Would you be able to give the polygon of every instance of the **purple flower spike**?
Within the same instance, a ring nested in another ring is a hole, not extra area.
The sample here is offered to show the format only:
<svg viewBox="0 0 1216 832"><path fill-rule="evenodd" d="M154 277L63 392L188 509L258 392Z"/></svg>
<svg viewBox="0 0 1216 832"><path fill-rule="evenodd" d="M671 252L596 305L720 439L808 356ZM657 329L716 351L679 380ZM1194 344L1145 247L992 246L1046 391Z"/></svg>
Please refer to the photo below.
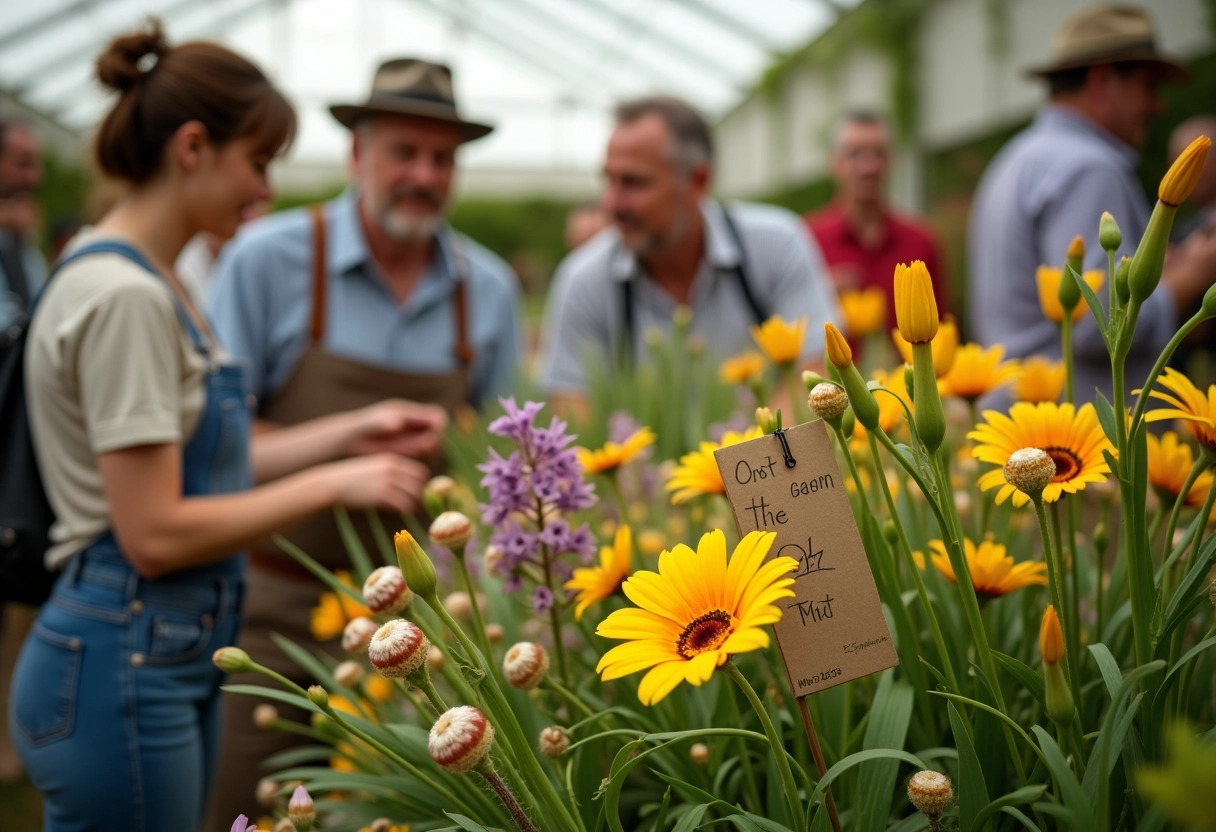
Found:
<svg viewBox="0 0 1216 832"><path fill-rule="evenodd" d="M232 825L230 832L248 832L252 830L256 832L256 824L250 822L244 814L237 816Z"/></svg>

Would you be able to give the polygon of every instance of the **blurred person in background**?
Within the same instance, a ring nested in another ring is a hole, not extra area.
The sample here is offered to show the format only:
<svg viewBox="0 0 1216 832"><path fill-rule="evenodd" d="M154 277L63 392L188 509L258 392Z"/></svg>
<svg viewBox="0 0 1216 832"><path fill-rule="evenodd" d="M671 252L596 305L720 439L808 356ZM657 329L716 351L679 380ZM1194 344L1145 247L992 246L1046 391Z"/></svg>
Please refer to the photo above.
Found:
<svg viewBox="0 0 1216 832"><path fill-rule="evenodd" d="M458 110L449 67L414 58L385 61L375 72L369 96L361 103L333 105L330 113L352 133L352 187L327 204L279 213L250 224L225 249L218 264L210 305L217 331L228 347L250 367L250 389L257 398L257 430L271 432L300 421L395 397L412 403L420 420L429 420L436 440L448 417L462 408L495 406L495 396L509 392L519 359L518 285L509 268L499 257L450 227L446 219L460 146L491 133L492 126L464 119ZM310 630L310 611L326 587L269 541L251 552L246 624L239 645L276 670L306 685L312 681L269 637L277 632L309 651L340 651L337 641L321 642ZM250 805L266 757L302 742L300 736L252 729L255 698L234 696L226 702L220 775L204 828L227 831L234 817ZM286 537L329 568L349 568L350 561L334 518L325 515L287 531ZM356 529L370 552L377 542L364 516L356 516ZM385 514L381 520L390 534L402 527L402 516ZM283 708L283 718L307 720L305 713ZM438 459L428 451L417 457L434 467Z"/></svg>
<svg viewBox="0 0 1216 832"><path fill-rule="evenodd" d="M691 333L702 335L720 359L754 345L750 328L777 314L789 321L807 318L802 364L820 361L824 348L824 322L839 322L836 294L818 248L797 216L779 207L742 203L725 206L710 197L713 180L713 140L708 124L692 106L675 97L657 96L620 104L604 162L605 190L603 205L613 219L613 228L567 256L557 270L546 304L540 380L559 407L581 411L586 403L586 361L611 364L621 352L637 364L647 361L646 332L670 333L677 306L691 309Z"/></svg>
<svg viewBox="0 0 1216 832"><path fill-rule="evenodd" d="M36 244L40 216L35 193L42 182L43 171L38 138L31 127L19 121L0 118L0 332L26 313L29 299L35 297L46 279L46 263Z"/></svg>
<svg viewBox="0 0 1216 832"><path fill-rule="evenodd" d="M17 120L0 118L0 336L14 324L24 321L47 276L46 264L36 244L36 238L40 216L35 194L42 181L43 171L38 138L30 126ZM0 712L6 712L11 675L17 654L33 620L34 610L24 605L13 603L0 603ZM22 768L6 723L0 725L0 782L11 782L21 777Z"/></svg>
<svg viewBox="0 0 1216 832"><path fill-rule="evenodd" d="M242 548L313 513L333 508L413 510L426 468L398 453L382 453L333 462L349 447L408 436L404 413L388 426L383 407L297 426L251 442L242 368L226 354L171 268L185 242L199 232L232 235L247 205L270 198L266 167L294 135L295 117L289 103L251 62L216 44L197 41L170 48L156 21L139 31L118 37L96 60L97 78L117 96L96 135L99 170L127 186L112 208L69 251L36 308L26 340L26 393L35 453L55 518L46 564L62 571L17 659L8 719L29 778L44 797L44 832L198 829L215 760L222 673L211 654L236 639L245 568Z"/></svg>
<svg viewBox="0 0 1216 832"><path fill-rule="evenodd" d="M1186 77L1185 67L1157 49L1152 20L1144 10L1123 6L1094 6L1073 15L1061 26L1048 63L1029 72L1047 83L1050 98L1032 125L1002 148L981 179L971 211L969 232L970 324L979 342L1004 344L1011 358L1040 354L1058 359L1061 350L1057 326L1041 312L1035 276L1038 265L1062 266L1070 241L1079 234L1085 241L1085 268L1100 268L1105 275L1108 259L1097 238L1101 212L1111 212L1123 232L1118 256L1131 256L1147 225L1151 209L1137 175L1138 149L1144 144L1151 121L1161 114L1160 85ZM1195 235L1168 261L1159 285L1140 310L1136 334L1126 365L1126 391L1136 390L1169 339L1216 276L1216 235ZM1073 338L1077 399L1091 400L1096 389L1113 394L1109 359L1096 324L1088 313L1075 326ZM1097 295L1107 304L1109 294L1104 288Z"/></svg>
<svg viewBox="0 0 1216 832"><path fill-rule="evenodd" d="M839 293L878 289L884 293L887 330L895 326L894 277L895 265L920 260L924 262L933 281L939 313L944 316L949 313L948 283L937 243L929 228L916 219L896 213L887 204L886 190L891 166L891 133L884 119L874 112L858 110L846 113L835 129L830 165L835 191L832 203L805 218L819 245ZM850 333L850 342L856 350L858 344L854 334Z"/></svg>
<svg viewBox="0 0 1216 832"><path fill-rule="evenodd" d="M197 304L205 306L213 279L218 258L224 247L231 238L223 238L204 232L191 239L183 249L175 265L175 269ZM241 219L242 225L265 215L269 208L269 203L258 203L250 206Z"/></svg>
<svg viewBox="0 0 1216 832"><path fill-rule="evenodd" d="M564 237L567 250L572 251L578 248L612 224L612 218L603 208L599 202L587 202L574 207L568 212L564 229Z"/></svg>

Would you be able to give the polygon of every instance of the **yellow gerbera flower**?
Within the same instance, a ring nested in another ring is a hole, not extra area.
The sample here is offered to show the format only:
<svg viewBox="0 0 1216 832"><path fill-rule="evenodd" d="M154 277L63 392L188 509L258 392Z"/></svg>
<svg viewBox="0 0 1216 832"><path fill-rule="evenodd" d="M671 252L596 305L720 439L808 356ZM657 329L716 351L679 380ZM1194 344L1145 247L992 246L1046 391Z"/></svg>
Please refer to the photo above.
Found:
<svg viewBox="0 0 1216 832"><path fill-rule="evenodd" d="M631 567L632 553L631 529L626 525L621 525L616 530L613 545L600 547L600 565L575 569L572 578L565 583L566 590L578 590L578 600L575 610L575 620L580 620L583 613L591 604L604 599L612 595L628 575Z"/></svg>
<svg viewBox="0 0 1216 832"><path fill-rule="evenodd" d="M939 390L943 396L953 396L971 400L975 400L996 388L1011 381L1018 373L1017 361L1003 361L1004 347L998 344L985 350L978 344L970 343L958 348L948 373L940 377Z"/></svg>
<svg viewBox="0 0 1216 832"><path fill-rule="evenodd" d="M1057 403L1064 389L1066 378L1066 369L1063 362L1036 356L1021 361L1019 371L1016 375L1012 389L1013 396L1018 401L1034 404L1046 402Z"/></svg>
<svg viewBox="0 0 1216 832"><path fill-rule="evenodd" d="M658 572L637 571L622 585L626 595L638 607L614 611L598 626L597 635L625 641L606 652L595 668L605 682L650 668L638 687L639 700L648 706L658 703L683 680L699 687L733 654L766 648L770 642L765 626L781 619L784 611L774 602L794 595L790 574L798 563L787 556L764 561L777 535L773 532L750 531L737 546L727 561L725 534L719 529L702 535L696 552L683 543L660 555Z"/></svg>
<svg viewBox="0 0 1216 832"><path fill-rule="evenodd" d="M1039 448L1055 461L1057 474L1043 490L1042 500L1054 503L1064 492L1073 493L1083 490L1087 483L1103 482L1110 471L1101 451L1114 449L1102 430L1092 404L1087 403L1077 410L1074 405L1043 403L1035 405L1020 402L1014 404L1007 415L994 411L984 411L984 421L966 435L977 443L972 453L977 459L999 466L979 477L978 484L982 490L1000 487L996 500L1000 504L1012 494L1014 505L1023 506L1030 498L1005 480L1002 468L1011 454L1022 448Z"/></svg>
<svg viewBox="0 0 1216 832"><path fill-rule="evenodd" d="M720 379L727 384L749 384L761 376L765 368L765 358L759 353L753 350L725 359L719 369Z"/></svg>
<svg viewBox="0 0 1216 832"><path fill-rule="evenodd" d="M725 487L713 453L720 448L729 446L760 437L763 433L758 426L754 426L742 433L726 432L721 443L701 442L698 450L683 455L664 487L671 493L671 502L677 505L697 496L724 493Z"/></svg>
<svg viewBox="0 0 1216 832"><path fill-rule="evenodd" d="M1191 446L1179 440L1178 434L1172 431L1166 431L1159 440L1153 433L1147 433L1147 473L1149 484L1160 492L1175 498L1179 496L1194 462ZM1204 470L1196 478L1185 497L1185 504L1191 506L1201 506L1214 482L1211 470Z"/></svg>
<svg viewBox="0 0 1216 832"><path fill-rule="evenodd" d="M1048 582L1046 564L1040 561L1027 561L1015 563L1013 557L1006 555L1006 546L985 540L977 546L969 538L963 538L964 552L975 591L979 594L989 597L997 597L1031 585L1047 586ZM944 540L936 539L929 542L932 563L941 574L952 581L957 582ZM921 569L925 569L924 554L917 550L912 556Z"/></svg>
<svg viewBox="0 0 1216 832"><path fill-rule="evenodd" d="M655 443L656 435L649 427L642 427L620 443L608 441L601 448L594 450L583 448L575 448L580 463L586 473L591 474L609 472L638 457L644 449Z"/></svg>
<svg viewBox="0 0 1216 832"><path fill-rule="evenodd" d="M1063 268L1045 266L1039 266L1035 273L1041 308L1046 318L1057 323L1063 321L1064 310L1058 296L1059 288L1063 275ZM1086 270L1082 275L1083 279L1096 293L1104 281L1105 273L1102 269ZM1087 306L1083 296L1072 312L1072 321L1075 322L1084 316Z"/></svg>
<svg viewBox="0 0 1216 832"><path fill-rule="evenodd" d="M758 345L773 363L779 365L790 364L796 361L801 355L808 319L803 317L792 323L786 321L779 316L774 315L761 325L752 327L751 332Z"/></svg>
<svg viewBox="0 0 1216 832"><path fill-rule="evenodd" d="M323 592L318 600L318 605L312 608L310 616L310 632L319 641L331 640L341 636L347 623L357 617L371 617L372 613L367 607L355 601L347 595L333 592ZM336 571L335 576L344 584L355 589L350 573L346 571Z"/></svg>
<svg viewBox="0 0 1216 832"><path fill-rule="evenodd" d="M1206 396L1183 374L1172 368L1167 367L1157 381L1174 395L1155 390L1149 392L1150 397L1164 401L1172 407L1150 410L1145 417L1146 421L1152 422L1175 418L1185 420L1188 428L1199 442L1209 451L1216 452L1216 385L1209 386Z"/></svg>
<svg viewBox="0 0 1216 832"><path fill-rule="evenodd" d="M845 291L840 294L839 301L844 321L845 330L851 338L859 339L884 327L886 320L886 294L881 288L873 287L858 291Z"/></svg>
<svg viewBox="0 0 1216 832"><path fill-rule="evenodd" d="M936 335L932 341L932 352L935 376L940 379L949 372L955 360L959 342L959 335L956 323L952 319L948 318L940 322ZM900 330L896 329L891 334L894 343L904 361L909 364L913 363L913 346L901 336Z"/></svg>

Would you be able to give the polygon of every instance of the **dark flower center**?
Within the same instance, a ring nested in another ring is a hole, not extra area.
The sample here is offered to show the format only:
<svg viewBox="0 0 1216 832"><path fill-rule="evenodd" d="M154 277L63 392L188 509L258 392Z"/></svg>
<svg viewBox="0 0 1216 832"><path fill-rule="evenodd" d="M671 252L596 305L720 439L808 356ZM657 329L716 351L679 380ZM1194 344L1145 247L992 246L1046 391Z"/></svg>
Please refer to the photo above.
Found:
<svg viewBox="0 0 1216 832"><path fill-rule="evenodd" d="M717 649L733 633L732 618L729 614L721 610L713 610L692 621L684 630L677 643L677 650L684 659L691 659L704 651Z"/></svg>
<svg viewBox="0 0 1216 832"><path fill-rule="evenodd" d="M1056 465L1056 473L1051 481L1056 483L1068 481L1077 476L1081 469L1081 460L1072 450L1056 446L1043 449Z"/></svg>

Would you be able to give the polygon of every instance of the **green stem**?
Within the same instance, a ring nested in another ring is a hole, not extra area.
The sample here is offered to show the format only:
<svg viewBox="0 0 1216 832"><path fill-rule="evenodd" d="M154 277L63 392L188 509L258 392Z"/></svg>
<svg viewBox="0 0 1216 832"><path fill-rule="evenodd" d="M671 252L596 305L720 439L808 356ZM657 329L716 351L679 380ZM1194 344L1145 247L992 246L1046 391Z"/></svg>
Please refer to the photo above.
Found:
<svg viewBox="0 0 1216 832"><path fill-rule="evenodd" d="M1068 632L1077 626L1075 621L1070 620L1069 607L1061 601L1067 601L1067 586L1064 580L1064 570L1060 559L1061 555L1057 503L1053 505L1053 512L1049 514L1046 510L1040 494L1039 498L1032 497L1040 527L1048 565L1051 594L1058 613L1063 617L1066 642L1069 646L1062 661L1074 701L1080 702L1080 685L1075 652L1071 652L1072 648Z"/></svg>
<svg viewBox="0 0 1216 832"><path fill-rule="evenodd" d="M885 476L875 437L870 431L868 437L871 454L886 503L915 584L917 592L929 622L935 646L940 656L949 685L957 694L962 692L957 680L950 655L946 647L941 629L918 567L913 559L912 551L902 524L899 518L898 511Z"/></svg>
<svg viewBox="0 0 1216 832"><path fill-rule="evenodd" d="M1149 398L1149 391L1159 375L1164 369L1169 359L1180 344L1206 317L1202 310L1193 316L1175 333L1159 356L1144 383L1133 411L1131 424L1134 431L1144 413Z"/></svg>
<svg viewBox="0 0 1216 832"><path fill-rule="evenodd" d="M741 689L756 713L772 748L774 758L792 817L794 832L806 832L806 817L781 736L777 732L764 706L754 689L732 661L728 659L722 669Z"/></svg>
<svg viewBox="0 0 1216 832"><path fill-rule="evenodd" d="M758 789L753 765L747 745L743 737L737 737L736 741L739 755L744 769L744 783L751 805L755 807L763 807L764 805ZM742 718L736 698L732 695L728 697L732 711L732 717L736 725L743 726Z"/></svg>
<svg viewBox="0 0 1216 832"><path fill-rule="evenodd" d="M561 635L561 624L556 602L549 607L548 616L553 644L553 650L556 661L556 668L558 676L563 680L568 679L564 647ZM551 556L547 545L542 544L543 584L552 592L555 599L557 595L552 586ZM487 660L491 654L487 653Z"/></svg>
<svg viewBox="0 0 1216 832"><path fill-rule="evenodd" d="M921 476L901 455L886 432L880 428L876 431L878 440L882 443L926 495L926 500L939 525L956 578L956 585L961 599L964 612L976 643L976 649L981 668L988 678L998 711L1008 712L980 612L978 600L960 539L952 533L952 527ZM1011 729L1007 724L1002 723L1003 732L1021 784L1027 783L1024 766Z"/></svg>
<svg viewBox="0 0 1216 832"><path fill-rule="evenodd" d="M1065 378L1066 383L1065 388L1066 402L1071 403L1075 402L1074 361L1073 360L1071 311L1066 311L1060 324L1061 340L1061 350L1066 373ZM1064 280L1070 280L1071 276L1065 275Z"/></svg>
<svg viewBox="0 0 1216 832"><path fill-rule="evenodd" d="M445 625L451 630L483 675L481 687L487 706L496 717L502 735L514 751L514 757L523 770L519 772L520 778L537 789L542 800L556 819L563 824L563 830L576 830L576 823L558 794L549 776L540 765L533 751L533 745L524 734L513 709L503 693L487 660L477 650L459 625L443 607L434 593L424 597L426 602Z"/></svg>
<svg viewBox="0 0 1216 832"><path fill-rule="evenodd" d="M1141 582L1147 578L1142 572L1142 558L1148 558L1149 552L1138 553L1133 487L1129 477L1130 461L1127 420L1121 416L1125 411L1125 382L1124 378L1126 350L1123 344L1128 340L1121 335L1116 338L1116 349L1112 359L1113 405L1115 409L1116 449L1119 487L1123 506L1120 543L1128 571L1131 617L1136 661L1138 665L1147 664L1151 658L1150 626L1152 612L1151 603L1152 593L1145 594L1146 588ZM1129 304L1127 326L1133 330L1139 305L1134 300Z"/></svg>
<svg viewBox="0 0 1216 832"><path fill-rule="evenodd" d="M800 379L795 372L795 363L790 363L782 368L783 379L786 386L787 394L790 398L791 420L783 423L785 427L792 427L805 421L807 396Z"/></svg>
<svg viewBox="0 0 1216 832"><path fill-rule="evenodd" d="M479 772L506 809L520 832L538 832L526 812L503 779L491 767L487 770Z"/></svg>
<svg viewBox="0 0 1216 832"><path fill-rule="evenodd" d="M546 676L539 686L558 694L572 708L578 711L586 718L596 717L597 713L585 701L550 676Z"/></svg>
<svg viewBox="0 0 1216 832"><path fill-rule="evenodd" d="M431 681L429 673L424 665L422 670L417 680L411 680L415 686L421 690L429 702L436 710L438 714L442 714L448 710L448 706Z"/></svg>
<svg viewBox="0 0 1216 832"><path fill-rule="evenodd" d="M1170 570L1172 566L1171 554L1175 548L1173 540L1179 518L1182 510L1186 504L1186 497L1201 473L1206 468L1205 455L1201 454L1192 467L1179 493L1175 499L1166 528L1166 535L1164 540L1161 573L1159 581L1162 599L1168 598L1170 593Z"/></svg>
<svg viewBox="0 0 1216 832"><path fill-rule="evenodd" d="M456 554L456 559L463 583L470 600L471 605L477 643L487 657L492 655L490 646L486 632L485 622L480 607L478 593L465 559L463 546L460 552Z"/></svg>

